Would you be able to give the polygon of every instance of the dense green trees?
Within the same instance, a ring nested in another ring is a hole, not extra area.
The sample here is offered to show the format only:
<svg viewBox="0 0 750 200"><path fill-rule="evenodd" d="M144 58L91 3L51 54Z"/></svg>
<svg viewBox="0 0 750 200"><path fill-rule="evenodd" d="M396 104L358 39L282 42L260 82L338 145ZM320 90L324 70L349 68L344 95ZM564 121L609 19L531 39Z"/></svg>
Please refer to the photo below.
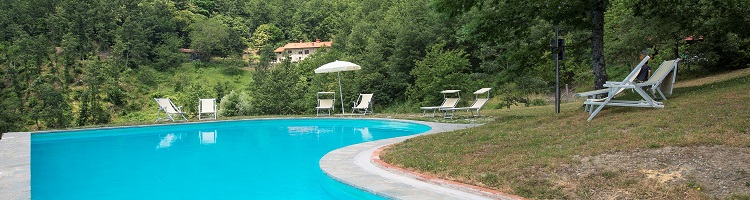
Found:
<svg viewBox="0 0 750 200"><path fill-rule="evenodd" d="M423 60L417 61L417 66L409 73L416 78L415 83L409 89L409 99L422 103L422 106L435 105L441 101L442 97L435 95L435 91L439 91L446 88L461 89L468 91L472 90L476 84L471 84L472 81L466 72L469 71L470 64L464 51L458 50L447 51L443 50L444 47L441 43L432 47Z"/></svg>
<svg viewBox="0 0 750 200"><path fill-rule="evenodd" d="M418 104L434 104L440 90L457 89L472 91L481 87L496 87L508 105L531 94L551 92L553 77L549 46L554 26L560 27L561 37L565 38L567 57L563 62L562 81L586 90L600 86L608 76L619 77L646 51L657 61L682 57L692 70L722 70L746 67L750 60L750 30L749 0L706 1L702 0L670 1L592 0L588 1L426 0L405 1L385 0L341 1L309 0L67 0L43 1L6 0L0 8L0 64L2 77L0 106L9 112L0 115L0 131L23 128L53 128L108 123L119 118L143 120L149 117L139 114L154 96L171 96L192 112L196 103L193 98L226 97L230 100L224 106L231 115L296 114L312 112L315 91L337 91L335 75L311 73L317 66L336 60L347 60L364 66L362 70L343 74L345 103L349 105L357 93L376 93L376 105L386 107L397 104L403 107L414 107ZM333 45L301 62L270 65L275 56L272 51L288 42L311 41L316 39L331 40ZM195 66L195 70L216 70L233 78L226 80L208 80L185 76L182 65ZM178 52L179 48L192 48L203 54L202 61L185 65L188 54Z"/></svg>

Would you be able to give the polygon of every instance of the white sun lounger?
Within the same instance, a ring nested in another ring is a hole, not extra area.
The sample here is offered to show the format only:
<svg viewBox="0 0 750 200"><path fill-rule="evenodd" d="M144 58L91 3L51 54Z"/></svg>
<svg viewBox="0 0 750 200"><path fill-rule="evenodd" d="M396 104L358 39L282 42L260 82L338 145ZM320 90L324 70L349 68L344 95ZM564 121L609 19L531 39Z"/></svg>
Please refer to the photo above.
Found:
<svg viewBox="0 0 750 200"><path fill-rule="evenodd" d="M586 104L586 102L593 101L601 101L604 99L599 97L606 94L609 96L618 94L624 90L624 88L620 88L612 93L611 94L609 88L602 89L591 91L579 93L576 94L577 97L587 97L587 99L584 103L584 110L589 113L593 112L593 106L590 104ZM641 69L650 58L649 56L646 56L630 73L622 82L633 82L636 78Z"/></svg>
<svg viewBox="0 0 750 200"><path fill-rule="evenodd" d="M442 104L438 106L425 107L421 107L419 108L423 110L423 117L427 116L426 111L431 110L433 111L431 117L435 118L435 113L441 109L454 108L458 103L460 99L460 90L445 90L440 92L444 96L444 100ZM449 94L455 94L455 97L448 97Z"/></svg>
<svg viewBox="0 0 750 200"><path fill-rule="evenodd" d="M488 92L492 89L490 88L482 88L472 93L475 94L475 100L472 104L472 105L468 107L452 108L441 108L440 110L446 111L446 113L444 117L453 119L455 115L455 111L460 110L465 110L471 113L472 117L481 117L481 115L480 111L486 103L490 98L490 93ZM479 98L479 95L486 93L488 97L484 98ZM475 116L474 111L476 111L476 115ZM450 111L450 114L447 112L448 111Z"/></svg>
<svg viewBox="0 0 750 200"><path fill-rule="evenodd" d="M199 110L198 116L199 120L207 120L211 119L216 120L217 118L217 108L216 99L199 99L198 112ZM212 117L208 117L208 118L203 117L204 114L212 114Z"/></svg>
<svg viewBox="0 0 750 200"><path fill-rule="evenodd" d="M590 99L585 102L586 105L596 106L596 108L587 120L590 121L603 107L608 106L641 107L652 108L664 108L663 102L656 101L642 89L646 86L651 86L652 92L653 95L658 91L663 98L663 93L660 87L662 85L663 79L667 77L670 71L676 71L678 59L675 60L664 61L657 71L647 82L641 83L634 83L633 81L617 82L607 82L604 86L608 88L609 94L607 98L601 99ZM637 101L627 100L614 100L615 94L625 89L632 89L639 94L642 99ZM674 81L674 75L670 81L672 84ZM669 89L669 93L671 93L671 88L664 88Z"/></svg>
<svg viewBox="0 0 750 200"><path fill-rule="evenodd" d="M154 100L158 103L159 107L158 111L157 112L157 117L156 121L165 120L170 120L174 123L176 121L173 116L174 115L180 115L185 120L183 121L187 121L186 117L184 115L185 113L181 111L181 107L177 107L169 98L154 98ZM167 115L163 118L159 117L161 112L163 112Z"/></svg>
<svg viewBox="0 0 750 200"><path fill-rule="evenodd" d="M335 94L334 92L317 92L316 96L318 103L319 104L315 107L316 109L316 116L330 116L332 111L334 110ZM320 96L324 96L325 95L329 95L334 98L328 98L322 97ZM328 110L328 114L319 112L322 110Z"/></svg>
<svg viewBox="0 0 750 200"><path fill-rule="evenodd" d="M352 108L352 114L355 114L355 112L362 114L362 115L371 114L373 113L372 104L372 102L373 94L359 94L358 98L357 99L358 104L355 104Z"/></svg>

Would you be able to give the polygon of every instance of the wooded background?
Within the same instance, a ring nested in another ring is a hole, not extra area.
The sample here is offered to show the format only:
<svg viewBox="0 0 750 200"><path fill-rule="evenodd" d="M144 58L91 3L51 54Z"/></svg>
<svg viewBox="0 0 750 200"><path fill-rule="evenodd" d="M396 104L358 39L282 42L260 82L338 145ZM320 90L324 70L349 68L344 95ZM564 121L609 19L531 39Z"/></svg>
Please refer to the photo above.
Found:
<svg viewBox="0 0 750 200"><path fill-rule="evenodd" d="M0 6L0 91L0 132L81 126L133 121L150 121L157 110L152 97L170 97L190 113L196 113L197 98L217 98L221 100L221 112L224 116L287 114L310 114L315 104L315 91L337 91L335 74L314 74L313 69L337 59L361 64L363 70L342 74L346 103L350 104L358 93L375 93L376 109L410 113L420 106L438 104L441 97L437 91L445 89L460 89L471 99L471 92L482 87L492 87L502 101L495 108L504 108L511 104L532 102L528 96L553 92L554 74L550 45L556 25L566 43L566 57L563 63L561 80L579 91L599 88L605 80L624 77L643 55L651 55L653 68L664 60L682 58L680 71L700 74L748 67L750 55L750 0L554 0L550 1L476 0L217 0L3 0ZM289 42L317 40L333 41L333 45L298 63L282 62L275 65L268 64L274 57L273 50ZM200 50L200 60L191 62L181 48Z"/></svg>

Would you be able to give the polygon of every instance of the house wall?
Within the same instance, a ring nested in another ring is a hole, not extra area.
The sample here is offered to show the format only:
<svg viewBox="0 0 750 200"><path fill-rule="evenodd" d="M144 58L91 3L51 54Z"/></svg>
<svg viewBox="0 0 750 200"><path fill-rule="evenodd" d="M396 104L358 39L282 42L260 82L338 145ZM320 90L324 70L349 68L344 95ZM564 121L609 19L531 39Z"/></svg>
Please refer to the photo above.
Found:
<svg viewBox="0 0 750 200"><path fill-rule="evenodd" d="M291 62L297 62L305 59L309 55L314 53L318 48L304 48L302 49L285 49L285 51L289 54L291 58ZM276 62L279 62L285 59L283 53L276 53Z"/></svg>

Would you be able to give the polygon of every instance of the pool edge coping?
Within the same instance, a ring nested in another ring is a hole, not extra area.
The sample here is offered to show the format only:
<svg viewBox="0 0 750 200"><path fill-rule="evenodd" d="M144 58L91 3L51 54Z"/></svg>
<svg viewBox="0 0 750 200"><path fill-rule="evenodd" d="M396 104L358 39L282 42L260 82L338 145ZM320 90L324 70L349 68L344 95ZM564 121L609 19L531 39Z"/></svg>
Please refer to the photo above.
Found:
<svg viewBox="0 0 750 200"><path fill-rule="evenodd" d="M26 199L30 199L30 138L31 132L10 132L8 133L4 133L0 142L0 199L17 200Z"/></svg>
<svg viewBox="0 0 750 200"><path fill-rule="evenodd" d="M395 119L390 120L414 123L430 126L431 130L423 133L356 144L344 147L330 152L321 158L320 167L324 173L335 180L359 189L390 199L524 199L521 197L511 195L488 189L421 174L393 166L380 160L379 153L383 149L407 139L419 136L465 129L479 126L483 124L454 124Z"/></svg>

